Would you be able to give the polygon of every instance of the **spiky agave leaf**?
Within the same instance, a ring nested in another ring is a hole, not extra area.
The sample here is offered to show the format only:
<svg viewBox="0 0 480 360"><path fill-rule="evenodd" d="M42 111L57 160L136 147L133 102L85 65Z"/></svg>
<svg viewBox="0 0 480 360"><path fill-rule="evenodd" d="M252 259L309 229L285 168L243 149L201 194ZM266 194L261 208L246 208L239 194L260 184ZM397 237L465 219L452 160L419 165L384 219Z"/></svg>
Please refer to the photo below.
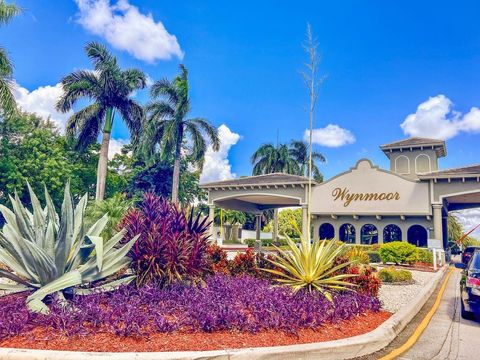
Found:
<svg viewBox="0 0 480 360"><path fill-rule="evenodd" d="M291 286L294 292L304 289L309 291L316 290L322 293L328 300L333 301L329 290L351 290L352 284L343 280L356 275L348 274L336 274L339 270L350 265L349 262L344 263L334 266L334 259L343 252L344 243L339 246L333 241L317 241L312 244L301 236L300 247L287 236L287 250L274 246L279 253L273 254L273 259L266 259L279 269L261 269L278 276L277 281L286 285Z"/></svg>
<svg viewBox="0 0 480 360"><path fill-rule="evenodd" d="M32 204L32 212L25 208L16 194L11 200L13 211L2 205L0 209L7 223L0 232L0 262L12 270L0 270L0 278L6 278L17 284L1 284L2 295L29 290L34 292L27 298L28 307L31 311L46 313L50 310L42 300L48 295L57 293L57 297L62 298L62 291L80 285L88 285L90 282L100 280L119 271L130 263L130 259L126 256L135 242L138 236L122 246L118 246L126 231L121 231L106 242L100 235L108 221L108 216L104 215L87 230L84 223L84 216L87 200L87 195L81 198L78 204L74 207L68 183L66 187L60 215L59 217L48 192L45 190L46 205L43 209L31 186L27 183ZM133 279L129 276L103 285L102 289L113 288Z"/></svg>

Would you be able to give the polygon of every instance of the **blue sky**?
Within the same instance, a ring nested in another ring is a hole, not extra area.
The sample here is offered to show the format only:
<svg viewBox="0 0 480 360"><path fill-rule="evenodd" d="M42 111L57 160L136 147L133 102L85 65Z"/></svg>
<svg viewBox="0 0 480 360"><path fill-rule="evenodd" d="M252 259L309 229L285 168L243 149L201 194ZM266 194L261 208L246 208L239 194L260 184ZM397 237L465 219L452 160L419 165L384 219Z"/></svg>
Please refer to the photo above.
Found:
<svg viewBox="0 0 480 360"><path fill-rule="evenodd" d="M307 22L312 25L322 54L321 73L327 76L320 90L315 121L317 148L329 161L320 167L327 178L349 168L361 157L368 157L384 168L388 166L387 159L378 148L380 144L413 135L447 138L448 156L440 161L443 168L478 162L477 148L480 135L480 61L480 33L477 22L480 5L477 1L408 1L396 2L374 1L244 1L36 0L16 0L25 11L8 26L0 29L0 43L9 51L14 62L19 102L25 109L45 115L49 113L61 77L75 69L89 68L90 64L83 51L84 43L93 40L105 42L124 67L141 67L153 80L176 75L178 63L184 62L190 72L192 103L192 116L203 116L217 126L224 124L222 134L225 144L221 154L210 154L207 179L251 174L250 155L261 143L277 141L277 131L281 142L302 138L308 125L308 95L299 73L306 58L301 46ZM125 141L129 137L125 127L118 120L112 137ZM65 118L51 111L51 116L61 123ZM137 98L143 102L146 98L145 93L138 93ZM334 134L337 144L331 142Z"/></svg>

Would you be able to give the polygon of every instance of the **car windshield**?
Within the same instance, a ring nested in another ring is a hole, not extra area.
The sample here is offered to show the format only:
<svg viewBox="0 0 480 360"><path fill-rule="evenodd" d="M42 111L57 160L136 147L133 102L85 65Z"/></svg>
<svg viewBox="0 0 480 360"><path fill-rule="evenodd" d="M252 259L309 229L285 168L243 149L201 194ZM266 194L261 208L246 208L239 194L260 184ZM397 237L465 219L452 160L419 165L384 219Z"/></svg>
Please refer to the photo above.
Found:
<svg viewBox="0 0 480 360"><path fill-rule="evenodd" d="M473 257L473 258L470 263L469 270L471 271L480 272L480 252L476 252Z"/></svg>

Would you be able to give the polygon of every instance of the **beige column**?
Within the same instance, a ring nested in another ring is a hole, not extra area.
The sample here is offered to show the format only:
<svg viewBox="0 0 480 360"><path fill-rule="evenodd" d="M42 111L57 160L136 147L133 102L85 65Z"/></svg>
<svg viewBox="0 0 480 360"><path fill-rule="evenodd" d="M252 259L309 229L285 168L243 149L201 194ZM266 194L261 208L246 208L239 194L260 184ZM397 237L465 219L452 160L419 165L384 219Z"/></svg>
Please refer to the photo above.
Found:
<svg viewBox="0 0 480 360"><path fill-rule="evenodd" d="M255 250L260 251L261 251L261 224L262 212L257 212L256 214L255 212L256 233L256 237Z"/></svg>
<svg viewBox="0 0 480 360"><path fill-rule="evenodd" d="M310 232L308 228L308 206L307 204L303 204L302 207L302 235L306 240L310 240Z"/></svg>
<svg viewBox="0 0 480 360"><path fill-rule="evenodd" d="M208 220L210 223L209 232L210 236L210 240L217 242L216 241L216 236L214 233L214 219L215 209L215 205L211 204L213 205L209 205L209 211Z"/></svg>
<svg viewBox="0 0 480 360"><path fill-rule="evenodd" d="M442 213L443 205L441 204L432 204L433 211L434 235L435 239L444 241L443 240L442 221Z"/></svg>
<svg viewBox="0 0 480 360"><path fill-rule="evenodd" d="M272 241L275 242L278 240L278 214L279 212L277 207L275 210L274 208L273 222L272 237Z"/></svg>

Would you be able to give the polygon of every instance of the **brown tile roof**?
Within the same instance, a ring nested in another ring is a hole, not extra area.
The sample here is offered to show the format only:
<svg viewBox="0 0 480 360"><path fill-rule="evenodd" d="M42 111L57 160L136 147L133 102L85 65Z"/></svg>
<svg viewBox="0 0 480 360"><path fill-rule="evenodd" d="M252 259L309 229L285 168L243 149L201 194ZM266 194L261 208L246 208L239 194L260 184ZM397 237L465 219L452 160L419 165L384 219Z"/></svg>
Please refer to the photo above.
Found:
<svg viewBox="0 0 480 360"><path fill-rule="evenodd" d="M380 147L385 153L387 150L402 149L409 148L432 147L436 150L438 156L441 157L446 156L446 148L445 141L443 140L428 138L416 137L409 138L381 145Z"/></svg>
<svg viewBox="0 0 480 360"><path fill-rule="evenodd" d="M432 178L447 177L445 178L452 177L476 177L480 176L480 164L476 164L474 165L470 165L461 167L435 171L417 175L421 178Z"/></svg>
<svg viewBox="0 0 480 360"><path fill-rule="evenodd" d="M255 176L243 177L235 179L220 181L206 183L200 184L200 188L228 187L243 186L251 186L274 185L299 184L308 184L308 178L301 176L282 173L274 173L268 174ZM312 180L312 184L316 184L318 183Z"/></svg>

